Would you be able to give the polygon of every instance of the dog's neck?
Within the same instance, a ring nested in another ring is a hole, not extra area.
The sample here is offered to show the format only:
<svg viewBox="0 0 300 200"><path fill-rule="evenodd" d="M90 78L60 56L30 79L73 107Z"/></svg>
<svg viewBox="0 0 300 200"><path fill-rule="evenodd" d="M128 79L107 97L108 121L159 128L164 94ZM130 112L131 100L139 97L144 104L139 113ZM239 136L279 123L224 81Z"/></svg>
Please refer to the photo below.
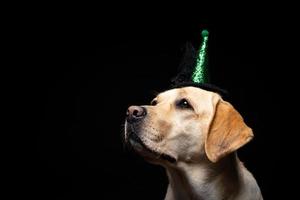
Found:
<svg viewBox="0 0 300 200"><path fill-rule="evenodd" d="M216 163L212 163L206 158L199 162L191 163L181 162L177 163L176 167L172 166L166 166L167 173L169 180L169 184L167 193L166 198L167 200L172 199L198 199L202 200L221 199L231 199L238 193L240 184L240 175L241 165L235 153L226 157Z"/></svg>

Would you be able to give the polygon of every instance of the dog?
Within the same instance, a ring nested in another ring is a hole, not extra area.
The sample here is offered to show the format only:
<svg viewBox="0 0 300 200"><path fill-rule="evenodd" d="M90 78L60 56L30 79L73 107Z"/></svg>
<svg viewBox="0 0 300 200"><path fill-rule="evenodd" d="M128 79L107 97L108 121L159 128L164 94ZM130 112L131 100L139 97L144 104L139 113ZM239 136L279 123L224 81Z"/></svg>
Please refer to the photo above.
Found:
<svg viewBox="0 0 300 200"><path fill-rule="evenodd" d="M166 170L169 182L165 199L168 200L186 200L190 199L213 200L262 200L263 198L259 187L253 175L246 169L237 156L236 151L241 147L250 141L253 137L252 129L247 126L238 112L230 103L223 100L219 94L192 86L171 89L161 93L153 99L150 105L140 106L131 106L127 109L125 124L125 143L131 146L141 156L151 163L163 166Z"/></svg>

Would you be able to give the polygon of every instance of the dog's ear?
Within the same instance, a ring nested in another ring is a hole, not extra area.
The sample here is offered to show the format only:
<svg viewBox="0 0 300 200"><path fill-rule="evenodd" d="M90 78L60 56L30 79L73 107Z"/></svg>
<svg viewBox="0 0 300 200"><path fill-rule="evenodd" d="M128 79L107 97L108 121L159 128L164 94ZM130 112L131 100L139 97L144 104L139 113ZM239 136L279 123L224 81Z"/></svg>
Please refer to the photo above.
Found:
<svg viewBox="0 0 300 200"><path fill-rule="evenodd" d="M253 134L251 129L244 123L243 119L239 113L235 110L231 104L220 99L217 103L215 109L215 113L213 118L206 138L205 145L205 150L208 157L211 162L216 162L223 157L236 150L247 143L253 138Z"/></svg>

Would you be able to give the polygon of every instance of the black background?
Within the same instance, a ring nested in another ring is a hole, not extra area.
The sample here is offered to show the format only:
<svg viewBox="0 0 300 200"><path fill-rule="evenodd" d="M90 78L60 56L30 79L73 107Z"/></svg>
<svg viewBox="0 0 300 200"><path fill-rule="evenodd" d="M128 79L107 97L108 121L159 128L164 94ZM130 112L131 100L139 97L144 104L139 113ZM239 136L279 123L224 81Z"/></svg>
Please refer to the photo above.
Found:
<svg viewBox="0 0 300 200"><path fill-rule="evenodd" d="M29 18L21 19L23 35L21 49L24 53L24 62L27 67L21 70L24 81L20 84L25 93L27 115L23 113L22 118L29 121L30 131L23 138L31 152L20 150L26 157L17 168L19 177L15 181L29 197L59 199L125 199L163 199L167 185L166 175L161 167L148 164L143 159L124 149L122 142L123 126L126 109L130 105L148 104L156 93L168 88L170 79L176 74L181 54L181 48L187 40L192 42L197 49L201 39L200 34L202 29L206 28L210 31L209 46L209 63L212 82L230 92L230 101L242 115L247 123L254 131L255 139L239 150L239 157L254 175L266 199L273 199L280 194L275 188L278 158L280 157L280 104L277 100L277 91L273 84L275 80L277 64L276 58L280 56L276 49L281 40L274 25L279 22L270 16L258 11L230 13L209 14L193 12L183 15L181 11L159 18L153 10L146 16L141 17L143 10L129 17L126 12L115 18L116 13L110 12L105 14L103 10L93 11L80 9L70 13L65 10L59 12L35 13Z"/></svg>

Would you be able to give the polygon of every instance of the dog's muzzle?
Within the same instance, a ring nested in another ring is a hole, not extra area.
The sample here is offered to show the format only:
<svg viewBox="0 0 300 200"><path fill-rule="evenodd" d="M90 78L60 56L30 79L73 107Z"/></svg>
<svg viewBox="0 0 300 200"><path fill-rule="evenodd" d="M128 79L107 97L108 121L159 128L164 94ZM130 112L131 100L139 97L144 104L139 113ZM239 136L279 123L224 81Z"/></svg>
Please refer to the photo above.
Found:
<svg viewBox="0 0 300 200"><path fill-rule="evenodd" d="M138 151L143 151L144 153L142 154L147 155L148 155L153 158L161 159L169 161L171 163L175 163L176 161L177 160L173 157L169 155L163 153L159 153L149 148L145 144L135 132L130 132L128 135L128 140L130 144L130 145L134 146L134 150L135 149Z"/></svg>
<svg viewBox="0 0 300 200"><path fill-rule="evenodd" d="M135 150L140 152L144 155L156 158L160 158L168 161L172 163L176 162L176 159L171 156L167 155L163 153L159 153L149 148L143 141L140 137L140 130L142 125L143 127L143 119L145 119L147 112L146 108L139 106L130 106L127 111L126 116L126 124L127 122L126 130L127 136L125 139L127 144L130 144L130 146L134 147Z"/></svg>

